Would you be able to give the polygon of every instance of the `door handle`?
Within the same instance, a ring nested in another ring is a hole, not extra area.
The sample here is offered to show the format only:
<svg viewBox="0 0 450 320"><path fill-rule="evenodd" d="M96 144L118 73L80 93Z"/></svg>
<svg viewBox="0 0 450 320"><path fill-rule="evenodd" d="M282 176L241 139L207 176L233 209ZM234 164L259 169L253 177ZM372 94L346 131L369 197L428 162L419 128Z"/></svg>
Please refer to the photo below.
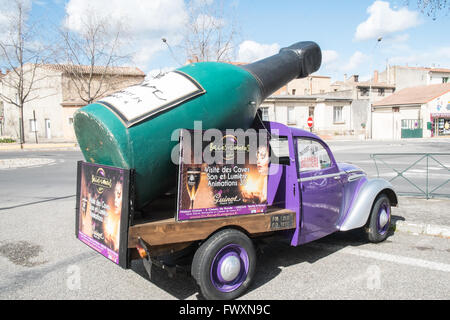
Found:
<svg viewBox="0 0 450 320"><path fill-rule="evenodd" d="M335 176L334 178L335 180L339 180L340 178L340 176Z"/></svg>

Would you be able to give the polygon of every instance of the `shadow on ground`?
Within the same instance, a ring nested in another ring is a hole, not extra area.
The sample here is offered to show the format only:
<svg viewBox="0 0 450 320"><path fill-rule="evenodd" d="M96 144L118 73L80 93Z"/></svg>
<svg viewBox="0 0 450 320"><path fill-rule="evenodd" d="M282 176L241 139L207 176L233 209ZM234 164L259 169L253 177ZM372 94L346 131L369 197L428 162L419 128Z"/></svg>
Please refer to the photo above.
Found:
<svg viewBox="0 0 450 320"><path fill-rule="evenodd" d="M253 282L248 291L249 292L253 291L264 285L274 279L281 273L283 268L302 263L313 264L322 259L346 247L357 247L368 243L360 229L343 232L339 232L315 241L310 244L306 244L296 247L291 246L285 241L278 239L268 239L262 243L258 242L258 247L257 266ZM174 278L169 277L168 273L155 265L152 269L152 278L150 281L141 260L135 260L132 265L132 270L161 289L178 299L183 300L195 294L197 299L204 299L199 291L199 289L194 280L190 275L190 265L186 265L181 269L185 273L177 273ZM393 228L390 229L389 236L394 235L395 225L396 221L404 221L405 219L399 216L392 216ZM316 246L317 242L325 245L330 244L324 249Z"/></svg>

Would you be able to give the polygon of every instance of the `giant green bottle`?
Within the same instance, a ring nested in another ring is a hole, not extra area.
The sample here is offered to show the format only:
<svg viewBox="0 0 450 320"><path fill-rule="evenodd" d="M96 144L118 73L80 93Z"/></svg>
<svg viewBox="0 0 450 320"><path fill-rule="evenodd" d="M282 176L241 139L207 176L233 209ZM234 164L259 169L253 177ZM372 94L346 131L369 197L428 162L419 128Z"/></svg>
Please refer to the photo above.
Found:
<svg viewBox="0 0 450 320"><path fill-rule="evenodd" d="M171 152L177 141L170 141L173 131L181 128L194 129L194 121L202 121L202 130L216 128L220 130L241 128L245 130L252 124L258 107L265 98L293 79L305 77L319 69L321 62L321 50L315 42L298 42L290 47L281 49L278 54L251 64L240 66L225 63L205 62L189 64L166 74L120 91L78 110L74 116L74 129L81 151L88 162L136 170L136 195L135 208L140 209L176 184L176 167L171 160Z"/></svg>

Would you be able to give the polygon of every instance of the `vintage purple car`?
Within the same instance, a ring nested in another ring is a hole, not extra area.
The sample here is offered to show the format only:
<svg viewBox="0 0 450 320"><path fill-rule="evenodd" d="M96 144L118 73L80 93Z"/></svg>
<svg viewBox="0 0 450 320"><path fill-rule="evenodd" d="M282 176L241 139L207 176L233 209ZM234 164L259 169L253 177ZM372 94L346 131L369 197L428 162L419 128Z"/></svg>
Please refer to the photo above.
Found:
<svg viewBox="0 0 450 320"><path fill-rule="evenodd" d="M172 274L177 270L180 258L188 258L187 265L206 299L233 299L241 295L249 288L256 269L256 244L275 235L284 237L294 247L319 239L335 232L360 228L370 242L379 242L387 239L391 221L391 206L397 206L398 200L391 184L383 179L369 179L361 169L353 165L337 162L326 143L317 136L307 131L289 127L275 122L260 122L255 128L270 131L270 161L266 184L266 212L254 214L242 214L230 212L223 216L202 216L198 219L177 219L178 209L172 206L176 202L176 194L157 201L149 208L150 218L134 213L131 206L126 208L121 221L120 244L116 263L127 269L132 259L141 259L150 277L153 264L162 267ZM107 179L108 171L115 168L102 167L102 179ZM89 246L91 240L81 237L77 226L77 236ZM128 195L124 190L123 203L132 203L125 200ZM126 190L133 190L132 182ZM99 248L98 244L92 248Z"/></svg>
<svg viewBox="0 0 450 320"><path fill-rule="evenodd" d="M290 127L274 122L267 122L267 127L278 132L280 138L284 138L290 154L283 155L287 160L277 175L269 176L268 192L269 204L276 202L276 198L284 196L286 209L296 210L298 225L290 243L294 246L315 240L337 231L346 231L364 227L369 241L374 242L379 242L386 239L391 219L391 206L397 206L398 202L396 194L391 184L384 179L368 179L365 172L354 165L337 162L327 144L317 136L307 131ZM307 155L312 149L319 159L319 163L309 163ZM279 194L282 189L285 195Z"/></svg>
<svg viewBox="0 0 450 320"><path fill-rule="evenodd" d="M285 230L281 233L287 237L292 246L298 246L318 239L338 231L347 231L353 229L361 229L369 242L381 242L387 238L391 220L391 206L397 206L398 200L391 184L383 179L368 179L364 171L354 165L343 163L337 163L327 144L317 136L307 131L290 127L274 122L264 122L264 127L272 133L272 141L277 140L278 150L273 150L272 158L278 157L277 161L272 161L270 167L276 174L269 175L268 186L268 206L280 206L295 213L293 228ZM255 255L250 232L236 227L231 227L220 230L207 239L196 252L192 265L192 273L205 297L214 299L233 298L241 294L247 289L255 271ZM289 221L288 216L284 220Z"/></svg>
<svg viewBox="0 0 450 320"><path fill-rule="evenodd" d="M271 231L277 231L288 239L292 246L298 246L326 236L334 232L355 229L361 229L369 242L380 242L387 238L391 220L391 206L397 206L398 202L396 194L391 184L383 179L368 179L366 174L359 168L351 164L337 163L327 144L317 136L307 131L290 127L274 122L263 122L262 126L271 133L272 159L269 169L273 173L268 176L267 198L268 213L263 216L273 215L267 222ZM196 280L204 296L211 299L232 299L242 294L249 286L256 268L256 258L254 244L258 237L267 233L256 233L238 217L235 221L227 223L220 221L209 232L208 237L201 241L192 261L191 274ZM253 220L252 224L257 224L259 220ZM278 208L271 213L270 208Z"/></svg>

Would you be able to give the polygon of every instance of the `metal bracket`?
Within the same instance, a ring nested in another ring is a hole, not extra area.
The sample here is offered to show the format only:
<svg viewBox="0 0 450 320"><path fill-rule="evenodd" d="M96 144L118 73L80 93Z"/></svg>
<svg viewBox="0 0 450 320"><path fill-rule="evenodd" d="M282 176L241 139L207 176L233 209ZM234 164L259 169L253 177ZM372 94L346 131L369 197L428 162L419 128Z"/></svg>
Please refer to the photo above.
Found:
<svg viewBox="0 0 450 320"><path fill-rule="evenodd" d="M153 259L150 257L150 253L146 244L139 236L138 241L139 243L146 252L146 257L142 259L144 267L148 275L150 280L152 279L152 266L155 265L161 268L162 269L167 271L169 278L173 278L176 274L176 266L169 266L157 260Z"/></svg>
<svg viewBox="0 0 450 320"><path fill-rule="evenodd" d="M152 261L150 257L149 251L146 244L142 239L141 237L138 237L138 241L140 246L144 249L146 253L146 257L142 259L144 267L148 275L150 280L152 279Z"/></svg>
<svg viewBox="0 0 450 320"><path fill-rule="evenodd" d="M150 258L148 257L145 258L141 260L143 260L143 264L146 271L148 275L150 280L152 279L152 264L153 264Z"/></svg>

